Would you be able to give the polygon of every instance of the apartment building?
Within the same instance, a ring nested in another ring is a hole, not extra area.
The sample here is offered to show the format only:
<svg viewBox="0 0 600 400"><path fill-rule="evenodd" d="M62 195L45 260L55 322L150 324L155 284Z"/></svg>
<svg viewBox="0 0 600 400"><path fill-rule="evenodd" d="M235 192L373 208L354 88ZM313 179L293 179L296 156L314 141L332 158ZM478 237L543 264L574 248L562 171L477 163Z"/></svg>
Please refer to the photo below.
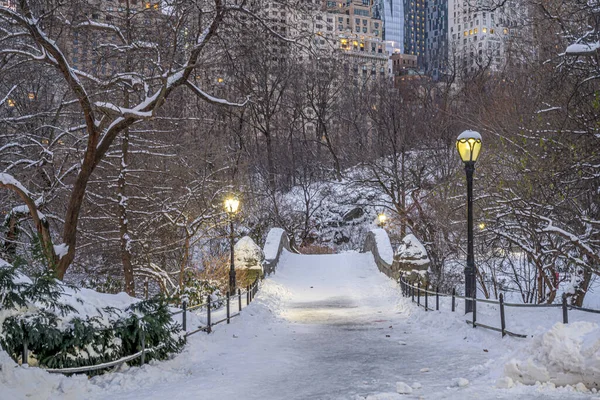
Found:
<svg viewBox="0 0 600 400"><path fill-rule="evenodd" d="M500 8L494 8L490 0L479 1L476 7L467 0L448 0L448 58L452 64L447 66L462 74L469 74L485 68L491 71L498 71L504 67L506 60L506 53L511 38L516 38L522 34L521 30L527 13L525 6L514 1L510 1Z"/></svg>

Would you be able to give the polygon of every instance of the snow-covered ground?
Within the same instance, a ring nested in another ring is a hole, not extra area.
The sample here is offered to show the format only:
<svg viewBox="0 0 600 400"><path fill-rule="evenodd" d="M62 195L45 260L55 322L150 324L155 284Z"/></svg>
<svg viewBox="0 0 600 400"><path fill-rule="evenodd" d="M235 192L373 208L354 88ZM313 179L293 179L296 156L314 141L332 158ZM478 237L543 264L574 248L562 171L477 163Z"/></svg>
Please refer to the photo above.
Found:
<svg viewBox="0 0 600 400"><path fill-rule="evenodd" d="M555 388L549 384L526 386L519 383L506 390L496 386L511 386L504 372L511 359L520 356L533 343L532 339L500 338L498 333L468 327L459 313L423 311L400 296L399 286L378 271L371 254L344 253L336 255L298 255L285 252L275 275L265 280L254 302L229 324L217 325L211 335L201 333L190 337L185 350L173 359L137 368L123 368L119 371L92 378L52 376L37 368L22 368L3 358L0 374L0 398L5 399L188 399L385 399L408 398L444 399L571 399L593 399L596 394L577 392L573 387Z"/></svg>

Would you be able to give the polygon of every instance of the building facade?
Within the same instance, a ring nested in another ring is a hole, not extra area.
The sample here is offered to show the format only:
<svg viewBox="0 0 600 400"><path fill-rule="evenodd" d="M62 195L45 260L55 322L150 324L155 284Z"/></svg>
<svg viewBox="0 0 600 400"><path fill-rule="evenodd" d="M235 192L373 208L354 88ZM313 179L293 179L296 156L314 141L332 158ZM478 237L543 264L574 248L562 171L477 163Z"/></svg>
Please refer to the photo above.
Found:
<svg viewBox="0 0 600 400"><path fill-rule="evenodd" d="M460 75L466 75L474 73L481 69L486 69L492 72L503 68L507 59L506 54L510 40L522 34L521 30L527 11L526 6L510 0L501 8L493 8L491 3L487 5L483 4L476 8L467 0L448 0L448 67Z"/></svg>

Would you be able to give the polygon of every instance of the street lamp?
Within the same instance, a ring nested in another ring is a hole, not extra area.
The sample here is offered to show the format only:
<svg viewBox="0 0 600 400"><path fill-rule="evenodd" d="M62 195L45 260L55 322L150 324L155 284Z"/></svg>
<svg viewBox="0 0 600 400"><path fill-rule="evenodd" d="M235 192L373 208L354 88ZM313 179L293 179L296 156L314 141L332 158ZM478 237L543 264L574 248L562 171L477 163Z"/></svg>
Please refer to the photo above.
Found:
<svg viewBox="0 0 600 400"><path fill-rule="evenodd" d="M230 227L230 260L229 283L229 293L233 295L235 293L236 285L236 280L234 258L234 232L233 219L235 215L238 210L240 204L239 200L233 197L229 197L231 198L226 199L224 203L225 210L228 216Z"/></svg>
<svg viewBox="0 0 600 400"><path fill-rule="evenodd" d="M467 184L467 225L468 235L467 258L467 264L465 270L465 301L465 313L473 312L473 301L468 299L476 297L476 282L473 243L473 175L475 168L475 163L480 153L482 143L481 136L478 132L467 130L462 133L458 136L456 145L461 159L465 163L465 168Z"/></svg>
<svg viewBox="0 0 600 400"><path fill-rule="evenodd" d="M383 213L380 213L378 216L378 225L382 228L383 228L387 220L387 216Z"/></svg>

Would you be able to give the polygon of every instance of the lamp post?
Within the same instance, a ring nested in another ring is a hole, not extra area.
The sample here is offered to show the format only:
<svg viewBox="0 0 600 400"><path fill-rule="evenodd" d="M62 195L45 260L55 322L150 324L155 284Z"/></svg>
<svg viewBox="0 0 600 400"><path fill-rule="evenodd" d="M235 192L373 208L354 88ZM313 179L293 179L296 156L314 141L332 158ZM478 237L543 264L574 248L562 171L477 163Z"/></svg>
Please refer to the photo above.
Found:
<svg viewBox="0 0 600 400"><path fill-rule="evenodd" d="M384 227L387 220L387 216L383 213L380 213L378 216L378 225L382 228Z"/></svg>
<svg viewBox="0 0 600 400"><path fill-rule="evenodd" d="M476 162L480 152L482 144L481 136L478 132L467 130L462 133L458 136L456 145L461 159L465 165L466 178L467 182L467 229L468 233L467 254L467 264L465 270L465 301L465 313L473 312L473 301L467 299L476 297L476 272L474 259L473 240L473 176Z"/></svg>
<svg viewBox="0 0 600 400"><path fill-rule="evenodd" d="M232 197L225 200L224 206L228 216L230 227L230 260L229 283L229 293L234 295L236 287L236 280L234 258L234 230L233 219L239 207L239 200L233 197Z"/></svg>

